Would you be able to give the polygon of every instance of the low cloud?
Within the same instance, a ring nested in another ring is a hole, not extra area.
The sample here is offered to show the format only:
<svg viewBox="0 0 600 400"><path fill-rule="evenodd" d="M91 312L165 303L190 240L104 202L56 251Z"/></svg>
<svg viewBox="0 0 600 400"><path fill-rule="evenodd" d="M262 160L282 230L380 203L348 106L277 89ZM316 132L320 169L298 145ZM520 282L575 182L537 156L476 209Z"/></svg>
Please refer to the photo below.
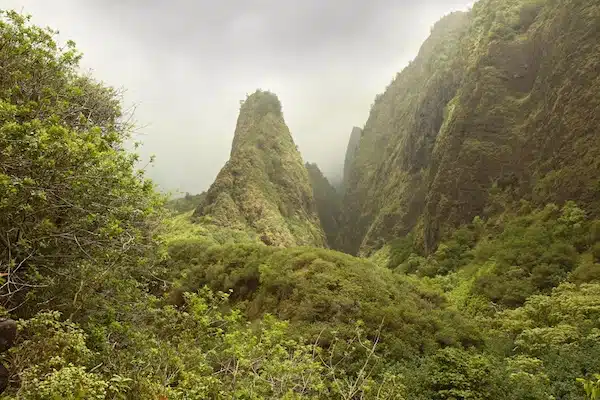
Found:
<svg viewBox="0 0 600 400"><path fill-rule="evenodd" d="M240 101L257 88L274 91L283 103L285 118L305 160L318 163L327 176L339 176L348 137L353 126L364 126L373 99L416 54L434 22L451 11L467 8L471 2L456 0L424 0L417 2L390 0L309 0L302 2L267 0L175 1L149 0L59 0L50 2L38 0L4 0L0 7L21 10L32 14L35 24L46 25L59 30L61 39L73 39L84 54L83 67L93 71L94 76L113 86L126 87L125 103L137 106L135 117L140 127L138 139L144 143L140 152L145 159L154 153L158 158L149 173L163 189L197 192L207 189L228 157Z"/></svg>

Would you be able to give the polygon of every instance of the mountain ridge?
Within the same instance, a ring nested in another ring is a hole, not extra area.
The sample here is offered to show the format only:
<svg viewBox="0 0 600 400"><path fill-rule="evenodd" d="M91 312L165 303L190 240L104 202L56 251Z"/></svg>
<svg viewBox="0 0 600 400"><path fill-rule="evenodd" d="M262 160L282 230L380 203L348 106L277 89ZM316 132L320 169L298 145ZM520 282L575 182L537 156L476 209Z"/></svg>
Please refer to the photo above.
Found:
<svg viewBox="0 0 600 400"><path fill-rule="evenodd" d="M369 254L394 238L414 232L419 246L427 253L435 251L438 243L454 229L478 216L489 217L501 211L491 203L490 190L508 190L512 199L525 199L539 206L551 201L561 204L568 200L579 200L591 216L597 215L599 184L589 168L600 157L597 130L600 80L594 73L598 61L593 55L599 51L594 28L598 26L595 8L587 1L512 0L506 2L483 0L476 3L470 12L450 14L437 23L414 61L400 73L383 94L377 97L366 125L350 176L344 200L342 243L344 250L353 254Z"/></svg>

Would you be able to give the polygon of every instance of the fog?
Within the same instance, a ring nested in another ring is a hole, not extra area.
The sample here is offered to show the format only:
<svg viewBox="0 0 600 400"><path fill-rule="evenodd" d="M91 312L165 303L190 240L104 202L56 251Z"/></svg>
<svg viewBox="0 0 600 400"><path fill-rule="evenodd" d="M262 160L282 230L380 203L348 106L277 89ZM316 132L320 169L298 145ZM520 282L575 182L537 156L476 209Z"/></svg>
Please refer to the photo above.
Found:
<svg viewBox="0 0 600 400"><path fill-rule="evenodd" d="M435 21L451 11L468 8L470 1L452 0L308 0L302 1L276 0L95 0L0 0L0 9L13 8L33 15L33 23L59 29L61 40L73 39L84 54L82 67L111 86L126 88L125 101L127 106L135 105L136 138L144 143L139 151L144 160L154 154L157 160L147 172L164 190L196 193L208 188L229 156L240 100L258 88L273 91L281 100L286 121L305 161L316 162L329 178L341 176L346 144L353 126L364 126L374 98L417 53Z"/></svg>

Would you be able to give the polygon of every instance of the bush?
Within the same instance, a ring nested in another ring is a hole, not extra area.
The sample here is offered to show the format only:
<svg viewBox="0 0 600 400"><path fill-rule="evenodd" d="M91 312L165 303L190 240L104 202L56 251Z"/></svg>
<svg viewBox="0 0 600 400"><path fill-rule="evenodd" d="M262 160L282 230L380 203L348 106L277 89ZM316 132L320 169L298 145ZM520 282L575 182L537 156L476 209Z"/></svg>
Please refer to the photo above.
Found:
<svg viewBox="0 0 600 400"><path fill-rule="evenodd" d="M428 378L425 386L433 399L442 400L465 399L497 399L500 391L496 377L499 371L496 370L490 360L481 355L458 349L447 348L439 350L435 355L428 360Z"/></svg>
<svg viewBox="0 0 600 400"><path fill-rule="evenodd" d="M600 264L594 262L589 260L583 260L580 264L570 275L570 281L581 284L581 283L596 282L600 281Z"/></svg>
<svg viewBox="0 0 600 400"><path fill-rule="evenodd" d="M22 376L22 383L18 395L18 399L29 400L44 400L53 399L76 400L98 399L101 400L106 398L108 384L95 374L87 373L83 367L68 366L48 374L41 379L36 377L38 371L34 369L26 371Z"/></svg>
<svg viewBox="0 0 600 400"><path fill-rule="evenodd" d="M320 337L321 345L329 342L327 331L337 331L341 338L354 336L354 322L364 321L366 332L371 335L378 331L383 321L380 350L392 359L415 356L422 351L428 351L438 348L437 327L451 320L444 343L478 342L478 336L468 328L468 323L459 316L445 309L445 300L438 291L436 297L409 281L385 268L378 267L368 261L325 249L305 248L280 249L258 245L230 245L210 248L196 266L186 271L171 296L175 304L181 301L183 293L192 292L205 285L220 291L232 291L231 300L243 307L250 319L255 319L266 313L275 313L279 318L290 321L299 335L312 338Z"/></svg>
<svg viewBox="0 0 600 400"><path fill-rule="evenodd" d="M137 156L122 150L129 137L129 126L120 122L121 114L119 93L78 74L79 55L70 41L63 51L53 39L54 31L30 26L27 18L10 11L0 13L0 65L10 65L0 80L0 229L5 234L1 235L0 263L12 267L0 292L3 305L10 309L24 303L17 311L20 315L30 316L36 313L38 304L70 313L92 310L109 295L112 277L124 280L140 274L139 265L146 262L155 249L153 233L162 200L151 183L136 168Z"/></svg>

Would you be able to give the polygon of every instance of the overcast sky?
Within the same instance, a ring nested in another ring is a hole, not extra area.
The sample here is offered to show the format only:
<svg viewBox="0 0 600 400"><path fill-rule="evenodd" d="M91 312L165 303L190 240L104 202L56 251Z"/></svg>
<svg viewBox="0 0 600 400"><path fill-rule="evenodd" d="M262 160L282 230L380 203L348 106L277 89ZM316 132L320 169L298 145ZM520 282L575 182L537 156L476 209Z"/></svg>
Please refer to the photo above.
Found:
<svg viewBox="0 0 600 400"><path fill-rule="evenodd" d="M229 156L240 100L258 88L274 91L281 100L286 121L305 161L316 162L328 177L340 175L346 144L353 126L363 126L374 98L417 53L435 21L451 11L467 8L472 1L460 0L91 0L0 0L0 9L14 8L33 15L34 23L59 29L61 40L73 39L84 54L83 68L92 70L95 77L113 86L127 88L126 103L138 105L135 118L141 127L139 139L143 141L142 156L156 155L156 163L148 172L163 189L196 193L208 188Z"/></svg>

